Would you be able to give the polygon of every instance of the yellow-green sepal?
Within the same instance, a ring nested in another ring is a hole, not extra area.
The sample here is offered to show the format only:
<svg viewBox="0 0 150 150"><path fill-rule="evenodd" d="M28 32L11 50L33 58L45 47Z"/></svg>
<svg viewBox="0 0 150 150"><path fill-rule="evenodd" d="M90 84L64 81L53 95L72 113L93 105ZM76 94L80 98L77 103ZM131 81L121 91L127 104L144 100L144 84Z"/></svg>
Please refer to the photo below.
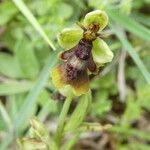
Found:
<svg viewBox="0 0 150 150"><path fill-rule="evenodd" d="M57 39L58 37L58 42L62 48L63 47L65 49L69 49L75 46L76 46L79 41L83 36L83 30L80 28L75 27L73 28L65 28L64 31L63 29L61 33L59 33Z"/></svg>
<svg viewBox="0 0 150 150"><path fill-rule="evenodd" d="M92 53L94 61L97 65L98 66L100 66L104 64L105 63L111 62L113 58L113 54L106 42L99 38L97 38L93 43Z"/></svg>
<svg viewBox="0 0 150 150"><path fill-rule="evenodd" d="M97 23L98 24L100 29L99 28L100 31L104 29L108 23L108 16L104 11L98 10L94 10L96 11L93 11L87 14L84 19L83 22L84 26L87 27L91 25L93 23Z"/></svg>

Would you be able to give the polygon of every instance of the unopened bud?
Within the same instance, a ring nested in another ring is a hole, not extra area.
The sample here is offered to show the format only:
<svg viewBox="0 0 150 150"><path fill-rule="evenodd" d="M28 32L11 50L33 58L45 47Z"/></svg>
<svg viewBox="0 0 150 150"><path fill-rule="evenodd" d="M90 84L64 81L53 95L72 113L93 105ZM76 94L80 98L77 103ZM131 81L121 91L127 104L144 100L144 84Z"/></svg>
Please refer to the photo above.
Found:
<svg viewBox="0 0 150 150"><path fill-rule="evenodd" d="M22 139L18 139L17 141L19 145L20 150L48 150L48 146L46 145L47 144L42 141L31 138L24 138Z"/></svg>

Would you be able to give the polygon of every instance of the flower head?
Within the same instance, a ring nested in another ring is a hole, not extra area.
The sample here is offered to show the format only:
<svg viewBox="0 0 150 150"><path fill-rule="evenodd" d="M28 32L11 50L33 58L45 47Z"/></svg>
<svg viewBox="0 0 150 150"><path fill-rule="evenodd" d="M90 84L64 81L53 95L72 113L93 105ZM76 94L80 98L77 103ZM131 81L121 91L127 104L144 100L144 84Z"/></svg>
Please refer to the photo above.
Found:
<svg viewBox="0 0 150 150"><path fill-rule="evenodd" d="M79 23L77 24L81 27L68 28L63 30L58 36L58 41L61 46L65 49L68 49L60 54L59 57L63 62L64 63L60 64L53 69L51 73L51 76L54 83L57 88L64 93L64 89L69 88L71 88L74 94L77 95L81 95L89 91L89 72L93 74L96 73L99 67L100 66L106 63L111 61L113 57L113 54L106 43L100 38L100 34L99 31L101 31L107 25L108 21L108 17L106 13L103 11L98 10L91 12L86 15L83 21L83 24Z"/></svg>

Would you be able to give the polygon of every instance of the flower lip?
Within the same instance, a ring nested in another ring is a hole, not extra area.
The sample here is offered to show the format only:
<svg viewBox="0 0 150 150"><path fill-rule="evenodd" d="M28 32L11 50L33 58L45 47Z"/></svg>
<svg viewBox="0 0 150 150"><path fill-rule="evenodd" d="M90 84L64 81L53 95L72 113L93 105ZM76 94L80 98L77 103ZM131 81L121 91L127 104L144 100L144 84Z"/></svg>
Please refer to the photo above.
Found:
<svg viewBox="0 0 150 150"><path fill-rule="evenodd" d="M75 51L75 55L82 60L86 60L89 59L91 52L92 46L92 42L91 41L87 41L83 39L81 40L80 41Z"/></svg>
<svg viewBox="0 0 150 150"><path fill-rule="evenodd" d="M67 64L66 71L67 76L68 80L73 80L77 79L77 78L80 74L80 70L79 69L75 67L70 64Z"/></svg>
<svg viewBox="0 0 150 150"><path fill-rule="evenodd" d="M59 89L65 87L63 86L69 85L72 87L75 94L76 95L80 95L86 93L89 89L89 79L87 70L89 70L92 72L94 72L96 68L96 65L93 60L91 50L93 46L92 45L92 41L88 41L83 39L81 39L77 46L65 52L64 52L60 55L62 60L63 58L65 59L63 63L56 67L52 72L52 76L54 83Z"/></svg>

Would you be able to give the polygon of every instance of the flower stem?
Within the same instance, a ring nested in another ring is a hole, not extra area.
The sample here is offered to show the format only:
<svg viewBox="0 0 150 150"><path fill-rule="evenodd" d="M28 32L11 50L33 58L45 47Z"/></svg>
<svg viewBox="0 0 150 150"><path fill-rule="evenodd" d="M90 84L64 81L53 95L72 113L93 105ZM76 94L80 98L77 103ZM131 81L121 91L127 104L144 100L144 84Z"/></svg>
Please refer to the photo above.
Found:
<svg viewBox="0 0 150 150"><path fill-rule="evenodd" d="M71 95L69 95L66 99L63 106L62 111L61 111L58 123L58 126L56 131L55 140L58 145L59 145L60 142L63 135L63 131L65 123L66 116L68 112L72 99L73 96Z"/></svg>

